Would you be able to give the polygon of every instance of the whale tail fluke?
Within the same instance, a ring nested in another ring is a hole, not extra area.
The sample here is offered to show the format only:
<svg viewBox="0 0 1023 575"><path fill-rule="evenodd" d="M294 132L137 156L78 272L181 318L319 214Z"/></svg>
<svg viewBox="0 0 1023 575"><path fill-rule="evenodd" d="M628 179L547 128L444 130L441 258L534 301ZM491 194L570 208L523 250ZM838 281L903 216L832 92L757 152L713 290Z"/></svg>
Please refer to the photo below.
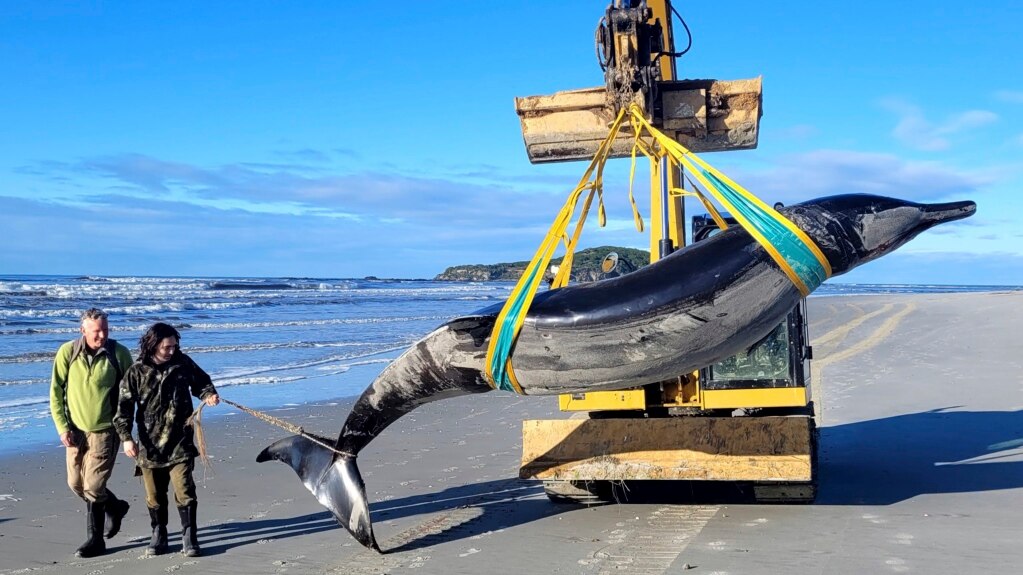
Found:
<svg viewBox="0 0 1023 575"><path fill-rule="evenodd" d="M296 435L279 440L261 451L257 457L257 462L275 460L280 461L292 467L308 490L330 511L338 522L344 527L364 546L380 551L373 532L368 502L365 493L365 487L354 456L341 455L306 437ZM333 441L324 439L322 443L329 444Z"/></svg>

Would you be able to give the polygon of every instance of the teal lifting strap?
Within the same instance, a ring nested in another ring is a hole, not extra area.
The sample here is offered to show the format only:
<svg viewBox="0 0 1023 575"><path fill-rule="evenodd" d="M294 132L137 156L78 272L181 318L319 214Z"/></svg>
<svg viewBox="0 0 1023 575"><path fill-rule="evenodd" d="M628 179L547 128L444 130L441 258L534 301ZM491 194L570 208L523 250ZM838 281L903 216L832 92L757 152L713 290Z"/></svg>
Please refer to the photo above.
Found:
<svg viewBox="0 0 1023 575"><path fill-rule="evenodd" d="M777 218L759 208L754 204L745 200L742 196L715 175L703 169L703 174L723 196L727 197L732 206L782 255L810 291L816 290L827 278L827 273L822 264L808 246Z"/></svg>

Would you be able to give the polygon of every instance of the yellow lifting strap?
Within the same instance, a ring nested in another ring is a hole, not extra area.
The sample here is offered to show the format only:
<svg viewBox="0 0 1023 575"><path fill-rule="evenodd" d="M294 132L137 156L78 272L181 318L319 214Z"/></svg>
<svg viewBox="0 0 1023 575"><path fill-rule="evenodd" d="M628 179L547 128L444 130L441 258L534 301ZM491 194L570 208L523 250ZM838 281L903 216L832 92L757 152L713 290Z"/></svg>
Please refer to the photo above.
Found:
<svg viewBox="0 0 1023 575"><path fill-rule="evenodd" d="M627 116L635 133L630 174L629 196L637 229L643 232L643 223L635 203L632 187L638 151L655 162L666 156L673 167L683 166L697 178L703 188L719 201L771 256L805 297L831 275L830 265L816 244L803 232L783 216L677 142L656 129L647 121L639 107L634 104L621 110L580 181L570 195L498 316L489 342L484 373L489 384L496 389L523 393L511 365L511 351L543 276L559 242L566 244L566 253L551 288L566 286L570 276L573 254L594 196L598 197L600 225L604 225L605 217L602 194L603 170L615 140ZM694 184L694 192L676 189L669 191L677 195L695 195L722 229L729 227L715 207ZM583 207L571 238L565 234L581 195L588 191ZM650 135L651 141L643 140L644 132Z"/></svg>
<svg viewBox="0 0 1023 575"><path fill-rule="evenodd" d="M543 241L519 280L498 316L489 342L486 363L485 376L492 387L523 394L511 368L510 355L512 346L520 331L527 312L545 272L559 242L564 242L567 252L551 287L561 287L567 284L570 274L573 253L594 195L598 196L600 222L603 226L605 217L602 199L603 168L611 151L611 144L620 130L626 116L624 108L612 124L607 138L603 141L584 174L555 219ZM581 195L588 190L583 208L571 238L565 235Z"/></svg>
<svg viewBox="0 0 1023 575"><path fill-rule="evenodd" d="M643 115L639 107L634 104L630 106L630 120L639 139L645 130L658 145L657 158L665 156L673 166L683 166L699 181L703 188L719 201L771 256L805 298L810 293L832 274L829 262L814 241L793 223L744 188L710 165L679 143L653 127ZM723 222L716 210L709 210L719 227ZM701 193L701 200L705 206L709 204ZM653 150L653 145L643 148Z"/></svg>

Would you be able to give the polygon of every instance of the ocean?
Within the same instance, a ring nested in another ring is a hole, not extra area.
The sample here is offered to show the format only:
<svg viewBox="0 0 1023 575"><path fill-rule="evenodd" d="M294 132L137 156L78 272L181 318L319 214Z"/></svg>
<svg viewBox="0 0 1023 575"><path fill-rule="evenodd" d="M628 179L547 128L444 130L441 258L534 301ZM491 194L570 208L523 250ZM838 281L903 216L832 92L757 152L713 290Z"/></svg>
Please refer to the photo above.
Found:
<svg viewBox="0 0 1023 575"><path fill-rule="evenodd" d="M47 407L53 355L60 344L78 336L80 312L90 307L99 307L110 313L111 336L137 354L138 339L151 323L161 321L174 325L182 333L182 349L210 374L223 397L256 409L342 399L359 394L385 366L412 343L447 320L505 300L514 285L508 282L445 282L425 280L48 276L13 275L0 277L0 434L0 456L38 446L60 446ZM933 286L829 284L822 285L811 298L860 294L935 293L1021 289L1003 286ZM234 409L225 405L203 412L207 419Z"/></svg>

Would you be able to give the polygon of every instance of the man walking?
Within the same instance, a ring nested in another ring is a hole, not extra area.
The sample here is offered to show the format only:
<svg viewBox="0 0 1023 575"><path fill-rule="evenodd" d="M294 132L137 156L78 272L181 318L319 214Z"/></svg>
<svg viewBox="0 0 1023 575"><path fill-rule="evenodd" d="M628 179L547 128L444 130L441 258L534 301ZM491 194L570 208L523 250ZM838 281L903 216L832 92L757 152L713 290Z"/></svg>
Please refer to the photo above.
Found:
<svg viewBox="0 0 1023 575"><path fill-rule="evenodd" d="M109 337L108 315L100 309L92 308L81 315L81 337L63 344L57 352L53 367L50 392L51 414L62 444L66 447L67 479L70 489L87 503L87 540L75 551L78 557L92 557L105 553L104 530L105 519L110 518L105 536L109 539L117 533L129 507L127 502L117 498L105 487L114 467L119 439L111 423L115 412L119 380L132 362L129 350Z"/></svg>

